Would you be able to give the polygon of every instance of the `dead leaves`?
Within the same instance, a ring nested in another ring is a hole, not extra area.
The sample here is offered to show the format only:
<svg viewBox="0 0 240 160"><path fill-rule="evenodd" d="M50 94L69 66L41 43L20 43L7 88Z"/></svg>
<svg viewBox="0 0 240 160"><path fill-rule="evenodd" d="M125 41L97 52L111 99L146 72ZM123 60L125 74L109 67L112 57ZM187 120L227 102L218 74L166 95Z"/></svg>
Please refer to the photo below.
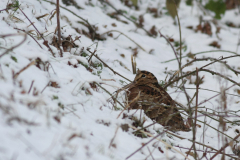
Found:
<svg viewBox="0 0 240 160"><path fill-rule="evenodd" d="M151 13L152 13L155 18L157 18L159 16L158 11L158 9L156 8L150 8L150 7L146 10Z"/></svg>
<svg viewBox="0 0 240 160"><path fill-rule="evenodd" d="M196 26L198 27L195 29L195 32L201 31L199 32L207 34L211 36L212 34L212 29L210 23L207 21L203 22L200 22L200 24Z"/></svg>
<svg viewBox="0 0 240 160"><path fill-rule="evenodd" d="M66 52L70 52L72 48L76 48L79 46L74 43L77 39L78 41L81 36L80 37L76 37L74 41L71 36L70 34L68 37L64 38L62 38L62 44L60 44L63 48L63 51ZM58 38L57 36L53 36L51 45L52 45L59 49L58 47L58 43L59 43Z"/></svg>
<svg viewBox="0 0 240 160"><path fill-rule="evenodd" d="M151 36L152 35L156 37L158 32L156 30L156 26L155 25L151 27L153 28L150 29Z"/></svg>
<svg viewBox="0 0 240 160"><path fill-rule="evenodd" d="M49 86L56 88L60 88L60 87L57 82L51 81L49 84Z"/></svg>
<svg viewBox="0 0 240 160"><path fill-rule="evenodd" d="M214 41L208 45L219 49L222 47L218 44L218 42L217 41Z"/></svg>
<svg viewBox="0 0 240 160"><path fill-rule="evenodd" d="M227 10L234 9L239 5L240 1L238 0L227 0L225 1L226 9Z"/></svg>

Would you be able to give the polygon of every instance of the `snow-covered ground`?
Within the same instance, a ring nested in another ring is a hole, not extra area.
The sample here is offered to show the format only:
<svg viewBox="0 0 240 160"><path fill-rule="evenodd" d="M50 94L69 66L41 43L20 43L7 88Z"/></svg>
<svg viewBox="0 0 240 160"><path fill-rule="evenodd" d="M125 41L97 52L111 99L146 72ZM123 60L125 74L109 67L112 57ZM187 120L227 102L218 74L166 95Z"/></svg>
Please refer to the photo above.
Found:
<svg viewBox="0 0 240 160"><path fill-rule="evenodd" d="M178 70L179 66L176 60L165 63L164 62L175 58L172 48L162 36L150 37L142 28L137 28L134 23L121 15L117 15L118 19L109 17L116 11L110 6L97 0L75 0L76 4L67 6L60 0L60 14L62 37L66 38L70 35L73 40L78 37L73 43L77 46L69 52L64 52L62 58L55 46L51 45L57 25L55 6L44 0L19 0L20 10L15 11L11 9L0 12L0 126L0 160L7 160L14 159L19 160L59 160L119 160L126 159L129 155L131 160L144 159L184 159L192 145L192 132L179 132L173 133L185 139L181 139L165 132L158 137L162 141L154 140L133 155L132 154L144 144L150 141L152 137L142 138L133 135L134 128L123 127L127 124L132 126L133 120L121 116L117 118L123 109L118 103L114 104L106 90L112 94L118 89L129 83L129 81L114 73L94 56L92 58L92 66L87 62L91 53L87 49L88 47L92 53L96 50L97 56L105 63L116 72L133 81L135 76L132 72L131 55L136 54L137 69L151 71L159 80L165 80L167 74ZM230 22L240 27L240 15L237 9L227 11L223 17L214 24L212 20L214 14L208 11L209 15L204 15L202 9L194 2L193 6L187 6L183 0L179 7L179 17L181 25L182 40L186 48L182 50L183 57L182 61L183 65L192 60L187 54L190 53L194 54L206 51L216 51L197 54L196 58L212 57L216 59L229 56L240 55L240 29L225 25ZM165 6L165 0L141 0L138 5L140 9L125 6L120 0L107 0L111 5L122 12L127 17L138 18L141 14L144 20L141 25L149 32L154 25L163 35L174 40L173 45L180 41L178 25L174 25L174 21L167 13ZM231 112L227 115L223 114L226 122L226 132L223 133L218 121L219 116L206 116L198 112L198 126L196 136L196 141L218 150L226 143L225 138L228 142L238 134L240 112ZM199 89L198 102L200 103L218 94L222 89L230 87L233 83L218 76L207 72L199 72L199 77L204 77ZM226 110L239 111L240 105L240 88L236 84L226 91ZM221 96L217 96L200 105L199 110L217 115L224 111ZM239 83L239 77L224 65L216 62L204 68L219 73ZM187 106L187 99L182 90L177 87L181 81L166 89L174 100ZM209 21L211 26L212 36L196 31L200 16ZM202 145L196 144L197 153L199 158L206 159L211 157L217 152ZM94 28L103 40L97 39L93 40L84 34L90 32L82 22L87 23L80 18L81 17L88 21ZM191 75L185 85L188 95L192 98L196 91L194 83L197 75ZM183 69L184 73L193 71L211 62L209 61L198 61ZM224 59L230 67L240 72L240 57ZM155 136L164 130L159 123L147 128L148 133ZM43 43L44 41L24 15L28 17L49 44L55 57ZM130 110L123 113L140 118L140 111ZM11 1L0 0L0 10L4 10ZM236 157L229 146L224 152L229 155L224 158ZM28 36L21 46L13 47L23 41L25 37L24 32L19 30L24 30L34 37ZM148 11L148 7L157 9L157 17ZM144 114L146 120L144 127L154 122ZM117 98L124 105L124 91ZM209 45L215 41L220 45L220 49ZM190 105L194 107L196 103L195 97ZM220 159L223 154L219 154L215 159ZM187 159L193 159L191 153ZM221 30L216 33L218 26ZM32 61L32 65L28 66Z"/></svg>

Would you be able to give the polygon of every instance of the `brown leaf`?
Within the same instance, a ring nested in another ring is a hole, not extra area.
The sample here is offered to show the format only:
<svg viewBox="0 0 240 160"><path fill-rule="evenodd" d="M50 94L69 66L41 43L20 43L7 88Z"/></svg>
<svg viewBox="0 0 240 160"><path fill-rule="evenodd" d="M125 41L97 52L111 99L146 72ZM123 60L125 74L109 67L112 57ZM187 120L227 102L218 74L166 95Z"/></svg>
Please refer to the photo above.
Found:
<svg viewBox="0 0 240 160"><path fill-rule="evenodd" d="M194 153L192 152L186 151L188 152L184 152L187 154L193 157L194 157Z"/></svg>
<svg viewBox="0 0 240 160"><path fill-rule="evenodd" d="M240 89L237 89L237 93L240 94Z"/></svg>
<svg viewBox="0 0 240 160"><path fill-rule="evenodd" d="M125 55L124 54L120 54L121 57L125 58Z"/></svg>
<svg viewBox="0 0 240 160"><path fill-rule="evenodd" d="M68 141L72 140L72 139L77 137L82 138L83 138L82 134L77 134L75 133L71 135L68 139ZM92 133L91 134L92 136Z"/></svg>
<svg viewBox="0 0 240 160"><path fill-rule="evenodd" d="M158 9L156 8L148 8L148 12L155 14L152 16L157 17L158 17Z"/></svg>
<svg viewBox="0 0 240 160"><path fill-rule="evenodd" d="M143 27L144 25L143 26L144 20L143 15L140 15L139 18L139 27Z"/></svg>
<svg viewBox="0 0 240 160"><path fill-rule="evenodd" d="M161 153L165 153L164 152L161 148L162 147L158 147L158 149Z"/></svg>
<svg viewBox="0 0 240 160"><path fill-rule="evenodd" d="M51 81L50 83L50 87L51 86L55 88L60 88L57 82L55 82Z"/></svg>
<svg viewBox="0 0 240 160"><path fill-rule="evenodd" d="M129 128L128 124L121 124L121 126L119 127L121 127L123 131L128 132Z"/></svg>
<svg viewBox="0 0 240 160"><path fill-rule="evenodd" d="M116 144L115 145L114 143L110 145L114 148L118 147L116 145Z"/></svg>
<svg viewBox="0 0 240 160"><path fill-rule="evenodd" d="M49 47L48 42L46 39L43 43L46 47Z"/></svg>
<svg viewBox="0 0 240 160"><path fill-rule="evenodd" d="M110 37L113 37L113 34L111 33L106 34Z"/></svg>
<svg viewBox="0 0 240 160"><path fill-rule="evenodd" d="M170 42L174 42L174 39L172 38L168 38L168 39Z"/></svg>
<svg viewBox="0 0 240 160"><path fill-rule="evenodd" d="M214 41L208 45L219 49L222 47L218 44L218 42L217 41Z"/></svg>
<svg viewBox="0 0 240 160"><path fill-rule="evenodd" d="M190 52L187 54L187 58L188 57L192 59L194 59L195 55Z"/></svg>
<svg viewBox="0 0 240 160"><path fill-rule="evenodd" d="M227 10L234 9L239 5L240 1L238 0L227 0L225 1L226 9Z"/></svg>
<svg viewBox="0 0 240 160"><path fill-rule="evenodd" d="M230 27L236 28L236 25L234 23L230 22L226 22L226 25Z"/></svg>
<svg viewBox="0 0 240 160"><path fill-rule="evenodd" d="M199 26L198 24L196 30L194 31L198 32L196 31L201 31L201 33L203 33L207 34L211 36L212 35L211 26L209 22L208 21L204 22L200 22Z"/></svg>
<svg viewBox="0 0 240 160"><path fill-rule="evenodd" d="M74 66L72 67L77 68L78 67L77 64L74 64L74 65L69 61L68 62L69 67L70 66Z"/></svg>
<svg viewBox="0 0 240 160"><path fill-rule="evenodd" d="M53 118L59 123L61 123L61 120L59 116L54 116Z"/></svg>
<svg viewBox="0 0 240 160"><path fill-rule="evenodd" d="M195 125L199 128L201 128L201 125L197 124Z"/></svg>
<svg viewBox="0 0 240 160"><path fill-rule="evenodd" d="M157 33L155 25L154 24L150 30L150 33L155 36L157 36Z"/></svg>
<svg viewBox="0 0 240 160"><path fill-rule="evenodd" d="M217 27L216 32L216 33L220 33L221 27Z"/></svg>
<svg viewBox="0 0 240 160"><path fill-rule="evenodd" d="M25 94L26 92L27 91L23 90L22 89L21 94Z"/></svg>
<svg viewBox="0 0 240 160"><path fill-rule="evenodd" d="M96 91L98 90L97 85L93 82L91 83L89 83L92 89Z"/></svg>
<svg viewBox="0 0 240 160"><path fill-rule="evenodd" d="M133 50L132 48L133 53L133 57L136 57L138 53L138 48L134 48Z"/></svg>
<svg viewBox="0 0 240 160"><path fill-rule="evenodd" d="M193 26L188 26L185 28L192 29L193 29Z"/></svg>
<svg viewBox="0 0 240 160"><path fill-rule="evenodd" d="M106 126L110 126L111 123L110 122L106 122L103 120L96 120L96 123L105 125Z"/></svg>
<svg viewBox="0 0 240 160"><path fill-rule="evenodd" d="M235 131L235 132L239 134L240 132L237 128Z"/></svg>

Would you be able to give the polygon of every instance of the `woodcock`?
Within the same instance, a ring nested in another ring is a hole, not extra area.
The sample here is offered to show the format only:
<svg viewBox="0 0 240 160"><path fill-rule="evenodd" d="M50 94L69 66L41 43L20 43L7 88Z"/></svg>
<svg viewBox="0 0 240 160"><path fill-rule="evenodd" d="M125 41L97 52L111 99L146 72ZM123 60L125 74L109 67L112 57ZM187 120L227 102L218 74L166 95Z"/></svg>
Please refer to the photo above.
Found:
<svg viewBox="0 0 240 160"><path fill-rule="evenodd" d="M189 131L190 129L184 123L183 119L176 106L175 102L165 90L159 85L156 77L151 73L147 71L142 71L138 70L138 71L135 78L133 82L122 88L124 89L128 89L126 99L127 103L128 101L129 109L142 109L148 117L162 125L165 126L170 130L175 131Z"/></svg>

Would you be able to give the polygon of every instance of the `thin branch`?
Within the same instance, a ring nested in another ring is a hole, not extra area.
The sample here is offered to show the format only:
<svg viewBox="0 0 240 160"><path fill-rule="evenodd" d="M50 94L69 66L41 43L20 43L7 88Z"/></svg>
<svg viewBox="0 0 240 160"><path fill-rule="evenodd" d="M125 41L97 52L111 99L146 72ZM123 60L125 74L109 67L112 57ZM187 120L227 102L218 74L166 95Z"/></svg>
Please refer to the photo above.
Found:
<svg viewBox="0 0 240 160"><path fill-rule="evenodd" d="M41 95L45 89L49 86L50 82L51 81L49 81L46 86L45 86L41 92Z"/></svg>
<svg viewBox="0 0 240 160"><path fill-rule="evenodd" d="M198 89L203 90L209 91L217 93L221 93L220 92L208 89L199 87ZM236 96L240 98L240 96L238 95L227 93L226 92L227 95ZM188 89L197 89L195 88L185 88Z"/></svg>
<svg viewBox="0 0 240 160"><path fill-rule="evenodd" d="M35 61L30 62L27 66L26 66L20 70L20 71L15 74L14 73L13 79L16 79L19 75L21 73L28 68L33 65L35 65Z"/></svg>
<svg viewBox="0 0 240 160"><path fill-rule="evenodd" d="M105 32L100 35L101 36L105 34L107 34L111 32L116 32L120 33L130 40L134 43L141 49L146 52L147 51L132 39L128 36L120 31L116 30L111 30L106 32Z"/></svg>
<svg viewBox="0 0 240 160"><path fill-rule="evenodd" d="M19 6L19 9L28 20L30 23L31 24L32 24L35 29L44 41L44 43L48 48L52 54L53 57L55 57L53 52L49 45L48 44L48 43L44 38L42 34L40 33L36 27L32 21L31 23L31 21L27 16L22 10Z"/></svg>
<svg viewBox="0 0 240 160"><path fill-rule="evenodd" d="M115 132L114 136L111 140L109 145L109 149L111 147L116 136L117 132L119 128L119 126L117 126L117 128Z"/></svg>
<svg viewBox="0 0 240 160"><path fill-rule="evenodd" d="M213 76L215 74L233 83L239 86L240 86L240 83L238 83L235 81L229 78L228 77L221 74L217 72L212 71L207 69L201 69L201 71L203 71L211 73Z"/></svg>
<svg viewBox="0 0 240 160"><path fill-rule="evenodd" d="M96 82L94 83L96 84L107 93L112 97L114 96L103 87L99 84ZM119 104L123 107L121 108L125 108L117 99L113 99L117 102L119 103L117 104Z"/></svg>
<svg viewBox="0 0 240 160"><path fill-rule="evenodd" d="M235 70L228 65L225 61L222 61L222 60L236 57L240 57L237 55L233 55L235 56L222 57L218 59L209 57L205 58L199 58L201 59L194 58L194 59L183 66L182 66L181 70L182 69L188 66L194 62L197 61L202 61L213 60L213 62L211 62L208 64L202 67L201 68L201 69L214 63L217 62L224 64L227 68L234 72L236 75L240 74L240 72L236 70ZM179 70L175 72L171 78L169 78L168 83L170 83L173 78L181 71ZM164 89L167 89L165 88L171 84L168 84L164 86Z"/></svg>
<svg viewBox="0 0 240 160"><path fill-rule="evenodd" d="M90 33L92 33L91 37L92 36L91 38L94 39L94 36L96 32L95 31L91 24L88 22L89 21L85 19L78 15L72 11L68 9L67 8L60 5L59 4L60 8L61 8L65 10L66 10L74 15L84 21L87 25L86 25L89 30ZM46 0L42 0L44 1L54 5L56 5L56 3Z"/></svg>
<svg viewBox="0 0 240 160"><path fill-rule="evenodd" d="M123 78L129 81L130 82L132 81L127 78L123 76L122 75L115 71L104 62L98 57L98 55L93 54L94 53L90 51L90 48L87 48L87 51L91 53L92 53L94 57L96 57L100 62L104 64L104 66L105 66L110 69L113 73L118 75Z"/></svg>
<svg viewBox="0 0 240 160"><path fill-rule="evenodd" d="M26 40L27 39L27 35L25 34L7 34L5 35L0 35L1 38L4 38L10 36L20 36L18 35L24 36L24 38L21 42L14 46L8 49L2 54L1 53L0 58L9 52L23 44Z"/></svg>
<svg viewBox="0 0 240 160"><path fill-rule="evenodd" d="M63 53L61 47L62 42L61 39L61 32L60 21L59 17L60 15L59 11L60 13L59 8L59 0L57 0L56 8L57 14L57 21L58 35L58 47L60 51L60 57L63 57Z"/></svg>
<svg viewBox="0 0 240 160"><path fill-rule="evenodd" d="M29 94L32 88L34 81L35 80L32 80L28 93Z"/></svg>
<svg viewBox="0 0 240 160"><path fill-rule="evenodd" d="M208 101L212 99L213 98L214 98L222 93L220 91L220 93L215 95L215 96L208 98L210 99L205 100L198 104L199 106ZM233 85L225 89L225 91L233 87L234 86L236 85L234 83Z"/></svg>
<svg viewBox="0 0 240 160"><path fill-rule="evenodd" d="M34 40L39 46L39 47L43 49L42 47L34 37L29 33L22 29L16 28L13 29L19 30L27 34L34 39Z"/></svg>
<svg viewBox="0 0 240 160"><path fill-rule="evenodd" d="M175 134L174 134L171 132L166 131L167 133L178 138L184 140L182 139L187 139L188 141L193 142L191 139L188 139ZM196 142L198 141L194 142L200 145L204 146L211 149L212 150L218 151L218 150L210 146L204 144L200 142ZM237 158L232 156L231 155L220 152L222 154L237 160Z"/></svg>
<svg viewBox="0 0 240 160"><path fill-rule="evenodd" d="M235 52L230 51L226 50L212 50L210 51L204 51L193 54L192 55L194 56L200 54L214 52L223 52L235 54L236 56L240 56L240 55ZM177 58L173 58L175 59L171 59L166 61L161 62L161 63L165 63L170 62L176 60L177 60ZM188 55L187 55L185 56L181 57L184 58L188 57Z"/></svg>
<svg viewBox="0 0 240 160"><path fill-rule="evenodd" d="M156 138L155 139L161 142L167 146L167 147L172 148L172 149L180 154L186 158L190 160L190 159L183 154L183 153L176 149L175 148L164 141L160 140L162 139ZM153 135L147 132L140 130L140 132L141 132L148 135L148 136L153 137L155 137ZM129 125L129 127L135 130L137 130L137 128L133 126ZM162 132L164 133L165 132L170 133L167 131ZM186 138L181 138L184 139ZM175 134L174 136L176 136Z"/></svg>
<svg viewBox="0 0 240 160"><path fill-rule="evenodd" d="M99 1L104 3L108 5L116 11L116 12L124 17L135 24L138 28L140 28L145 31L148 35L152 37L153 35L144 28L139 26L139 24L134 21L130 18L124 15L122 11L117 9L111 4L106 0L99 0Z"/></svg>
<svg viewBox="0 0 240 160"><path fill-rule="evenodd" d="M203 71L208 72L214 75L215 74L229 81L230 81L235 84L239 86L240 86L240 84L233 80L223 75L222 75L219 73L206 69L201 69L201 68L197 71ZM191 71L193 72L190 72L182 76L177 78L174 80L170 82L166 85L163 87L166 88L172 84L180 80L180 79L196 73L196 71Z"/></svg>
<svg viewBox="0 0 240 160"><path fill-rule="evenodd" d="M164 133L165 132L160 132L162 133L158 134L155 136L153 138L143 145L138 149L130 155L127 157L126 156L126 160L133 156L133 155L139 151L146 146L151 142Z"/></svg>
<svg viewBox="0 0 240 160"><path fill-rule="evenodd" d="M211 160L224 150L225 148L229 146L230 143L225 144L222 148L221 146L221 149L216 152L210 159ZM239 134L232 140L234 141L240 137L240 134Z"/></svg>
<svg viewBox="0 0 240 160"><path fill-rule="evenodd" d="M196 68L196 76L197 74L196 79L196 99L195 114L195 118L193 132L193 143L194 155L194 159L198 158L197 157L196 148L195 142L196 138L196 130L197 118L198 104L198 89L200 81L199 82L198 75L198 68Z"/></svg>
<svg viewBox="0 0 240 160"><path fill-rule="evenodd" d="M132 103L134 103L138 100L140 96L140 91L137 96L128 104L127 105L119 114L117 117L117 120L123 112L124 111L130 107Z"/></svg>

